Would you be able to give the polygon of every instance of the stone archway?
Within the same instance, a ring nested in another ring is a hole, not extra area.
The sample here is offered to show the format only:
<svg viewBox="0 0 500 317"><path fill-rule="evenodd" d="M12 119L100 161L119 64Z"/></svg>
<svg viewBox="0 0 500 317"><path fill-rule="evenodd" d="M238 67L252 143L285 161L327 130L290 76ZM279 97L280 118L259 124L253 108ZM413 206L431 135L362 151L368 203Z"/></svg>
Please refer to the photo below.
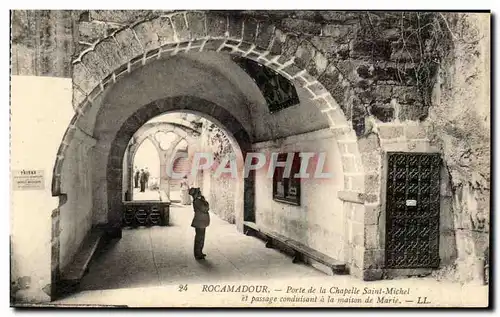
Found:
<svg viewBox="0 0 500 317"><path fill-rule="evenodd" d="M379 161L366 157L362 157L360 147L367 148L373 153L379 151L378 137L374 142L369 139L359 144L354 127L359 123L352 120L352 115L349 110L358 100L350 83L333 63L328 64L326 56L306 40L301 41L268 23L250 18L220 15L210 12L174 12L149 20L139 22L121 29L97 42L89 49L82 52L74 62L73 83L73 102L76 114L63 139L54 168L52 191L54 196L61 195L60 182L62 164L67 146L74 133L76 120L84 116L93 103L104 91L134 71L154 61L185 53L211 51L238 55L252 60L272 69L306 91L313 102L329 123L331 131L340 148L345 192L339 198L345 201L344 208L351 226L364 227L365 214L374 213L376 208L372 205L380 200L378 195L366 192L365 187L380 189L380 177L376 174L366 174L363 162L373 163L376 168L374 173L380 173ZM362 276L365 267L372 267L372 260L365 261L365 252L366 244L364 230L358 230L349 240L351 251L357 255L351 264L353 274ZM112 168L119 160L118 152L122 154L124 139L115 139L116 150L110 157L108 165L109 177L116 176ZM120 133L130 138L137 127L136 121L141 121L144 114L138 113L121 128ZM323 74L327 69L329 74L320 81L315 77ZM109 196L108 203L112 204L120 199ZM117 220L115 215L107 219L112 222ZM154 104L154 108L163 108L161 101L160 105ZM236 131L242 136L245 132ZM348 110L347 117L343 109Z"/></svg>
<svg viewBox="0 0 500 317"><path fill-rule="evenodd" d="M225 122L219 124L226 128L238 146L243 156L251 149L250 137L241 124L229 113L224 109L208 101L199 99L194 97L184 96L155 101L151 104L145 105L138 110L122 125L110 147L110 155L108 158L107 172L108 208L108 223L110 226L109 230L112 236L121 236L121 212L120 207L122 199L122 178L120 177L122 172L122 161L129 141L135 132L151 118L164 113L172 112L180 110L203 114L210 117L206 109L211 109L212 113L210 119L216 122ZM252 188L253 184L250 178L244 180L243 188ZM254 207L247 202L244 205L245 209L250 209ZM243 207L239 212L244 213ZM243 202L243 196L239 199Z"/></svg>
<svg viewBox="0 0 500 317"><path fill-rule="evenodd" d="M179 123L163 122L146 123L134 134L133 141L134 142L129 144L127 152L128 157L124 177L131 179L133 171L133 163L137 152L143 142L148 139L152 142L158 152L160 160L160 174L159 187L170 199L170 184L168 176L166 173L166 168L176 146L181 140L185 140L189 143L193 144L195 141L193 134L200 133L186 125L190 123L186 121L183 126ZM167 148L162 148L161 144L153 137L158 133L172 133L175 137ZM128 192L132 193L133 189L129 180ZM133 201L133 194L131 198Z"/></svg>

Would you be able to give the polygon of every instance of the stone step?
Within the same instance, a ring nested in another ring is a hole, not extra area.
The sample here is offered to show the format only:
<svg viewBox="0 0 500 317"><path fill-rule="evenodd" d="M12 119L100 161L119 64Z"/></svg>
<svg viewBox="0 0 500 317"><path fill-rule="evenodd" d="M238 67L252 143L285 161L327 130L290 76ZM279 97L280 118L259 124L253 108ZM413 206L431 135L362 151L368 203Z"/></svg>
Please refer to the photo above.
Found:
<svg viewBox="0 0 500 317"><path fill-rule="evenodd" d="M345 274L347 270L345 263L342 262L324 254L313 249L297 241L293 240L289 240L285 243L298 252L314 260L331 268L334 274Z"/></svg>
<svg viewBox="0 0 500 317"><path fill-rule="evenodd" d="M252 222L246 221L244 223L246 230L250 229L260 233L271 239L267 241L266 247L273 247L272 239L276 240L284 244L291 249L295 251L294 263L303 262L304 256L329 267L334 274L347 274L347 269L345 263L342 262L313 249L302 243L271 230L263 228Z"/></svg>
<svg viewBox="0 0 500 317"><path fill-rule="evenodd" d="M61 277L61 281L72 284L78 283L83 277L94 254L95 253L100 242L103 241L104 235L104 230L98 228L94 228L87 236L82 243L79 250L76 254L72 262L67 267L62 270Z"/></svg>

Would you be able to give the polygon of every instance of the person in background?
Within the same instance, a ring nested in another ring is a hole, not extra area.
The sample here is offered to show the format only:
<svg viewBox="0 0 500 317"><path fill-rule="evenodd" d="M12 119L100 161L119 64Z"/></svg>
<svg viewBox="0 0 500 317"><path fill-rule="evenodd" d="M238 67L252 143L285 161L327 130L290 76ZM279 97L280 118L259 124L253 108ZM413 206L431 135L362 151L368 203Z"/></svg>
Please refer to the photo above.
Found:
<svg viewBox="0 0 500 317"><path fill-rule="evenodd" d="M145 173L143 169L141 169L140 176L140 192L145 192L145 188L146 180Z"/></svg>
<svg viewBox="0 0 500 317"><path fill-rule="evenodd" d="M138 188L139 186L139 182L140 172L138 168L137 169L137 165L135 168L134 179L134 188Z"/></svg>
<svg viewBox="0 0 500 317"><path fill-rule="evenodd" d="M200 260L205 258L207 256L203 252L205 237L206 228L209 226L210 222L209 207L209 203L205 199L202 194L200 188L189 188L189 195L193 196L193 201L194 217L191 226L195 228L194 249L194 257Z"/></svg>
<svg viewBox="0 0 500 317"><path fill-rule="evenodd" d="M191 203L191 198L189 194L189 188L187 176L186 177L185 175L180 184L181 196L181 203L184 205L190 205Z"/></svg>
<svg viewBox="0 0 500 317"><path fill-rule="evenodd" d="M148 168L149 167L145 167L144 174L145 172L145 188L148 188L148 184L150 175Z"/></svg>

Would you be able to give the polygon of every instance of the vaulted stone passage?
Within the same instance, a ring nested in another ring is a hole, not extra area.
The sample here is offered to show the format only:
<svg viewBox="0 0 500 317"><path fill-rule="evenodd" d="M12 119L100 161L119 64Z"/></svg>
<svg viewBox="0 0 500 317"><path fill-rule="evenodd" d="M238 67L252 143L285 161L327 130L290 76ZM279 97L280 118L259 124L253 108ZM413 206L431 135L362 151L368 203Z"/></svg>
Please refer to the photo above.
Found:
<svg viewBox="0 0 500 317"><path fill-rule="evenodd" d="M340 147L341 174L340 179L347 195L351 197L356 197L355 201L363 209L365 202L373 203L373 198L365 193L365 184L373 178L370 174L366 180L362 159L357 146L356 134L341 108L347 109L357 98L349 83L338 70L333 62L329 64L329 90L309 73L324 74L328 63L324 54L306 41L299 44L294 36L290 36L272 25L252 19L240 19L236 16L217 15L210 12L181 12L162 16L121 29L96 43L89 49L82 52L74 62L74 98L73 103L76 107L75 123L100 101L104 93L132 75L159 63L183 55L188 59L211 54L200 52L210 51L238 56L248 59L274 71L288 80L298 89L299 98L314 107L301 115L310 116L306 123L297 115L293 117L297 125L287 128L295 133L306 132L329 127L329 131ZM116 152L112 153L108 162L108 170L107 179L114 179L120 174L118 165L126 140L135 132L127 122L117 134L124 135L125 139L116 140ZM107 207L95 206L99 209L104 208L110 211L120 204L118 189L122 184L107 184L114 189L108 192ZM58 167L64 159L64 145L58 155L60 161L55 163L54 194L58 194ZM351 239L346 247L353 250L357 247L360 252L364 252L364 242ZM359 216L356 220L348 215L348 227L357 222L362 226L363 220ZM363 264L359 262L351 269L358 276L363 269ZM130 125L137 129L137 122L143 122L143 118L138 118L133 114ZM119 214L112 216L108 215L108 222L117 223ZM266 128L264 130L273 139L280 136L273 136L273 131ZM335 100L329 91L342 92ZM70 140L71 125L65 140ZM252 120L248 118L239 121L248 123ZM258 120L252 112L253 120ZM197 108L202 113L207 113ZM238 139L238 134L234 135Z"/></svg>
<svg viewBox="0 0 500 317"><path fill-rule="evenodd" d="M160 172L158 185L160 190L164 192L166 198L170 199L170 189L171 181L166 173L167 167L175 153L180 142L184 141L190 144L194 144L200 135L201 131L192 127L192 121L183 120L176 116L159 116L165 118L162 120L174 120L174 122L152 122L150 121L139 128L128 144L125 156L123 169L124 171L123 178L125 183L123 187L124 193L124 197L128 197L130 200L134 200L134 188L133 180L135 161L135 155L145 140L149 140L155 147L158 153L160 162L159 163Z"/></svg>

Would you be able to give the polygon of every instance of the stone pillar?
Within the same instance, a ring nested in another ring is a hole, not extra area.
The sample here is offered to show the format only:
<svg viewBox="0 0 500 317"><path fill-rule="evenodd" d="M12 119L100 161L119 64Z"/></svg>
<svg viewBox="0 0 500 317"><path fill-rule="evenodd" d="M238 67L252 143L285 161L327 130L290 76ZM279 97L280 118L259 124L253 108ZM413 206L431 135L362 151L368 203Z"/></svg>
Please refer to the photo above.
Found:
<svg viewBox="0 0 500 317"><path fill-rule="evenodd" d="M125 155L127 155L127 165L126 169L128 170L128 174L130 177L129 185L128 189L130 193L130 200L134 200L134 184L135 186L134 175L135 171L134 170L134 159L137 149L137 145L138 144L134 143L129 146Z"/></svg>
<svg viewBox="0 0 500 317"><path fill-rule="evenodd" d="M172 158L172 148L170 148L166 150L161 150L160 155L160 181L159 188L165 193L169 200L171 200L170 189L170 178L168 175L167 170L171 170L172 166L170 166Z"/></svg>

